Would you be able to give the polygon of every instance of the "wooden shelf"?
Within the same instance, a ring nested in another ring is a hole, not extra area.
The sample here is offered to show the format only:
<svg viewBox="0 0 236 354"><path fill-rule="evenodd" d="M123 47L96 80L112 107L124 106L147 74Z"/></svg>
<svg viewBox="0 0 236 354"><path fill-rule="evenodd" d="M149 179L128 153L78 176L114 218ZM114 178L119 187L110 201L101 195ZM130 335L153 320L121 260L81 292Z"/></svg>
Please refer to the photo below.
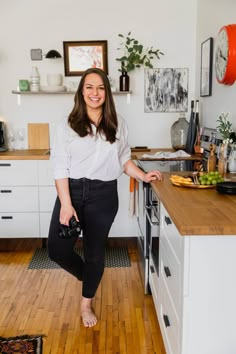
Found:
<svg viewBox="0 0 236 354"><path fill-rule="evenodd" d="M76 91L70 92L66 91L60 92L48 92L42 91L36 92L26 91L22 91L12 90L12 94L23 95L57 95L70 95L75 94ZM133 92L131 91L114 91L116 92L111 92L115 95L125 95L130 94Z"/></svg>

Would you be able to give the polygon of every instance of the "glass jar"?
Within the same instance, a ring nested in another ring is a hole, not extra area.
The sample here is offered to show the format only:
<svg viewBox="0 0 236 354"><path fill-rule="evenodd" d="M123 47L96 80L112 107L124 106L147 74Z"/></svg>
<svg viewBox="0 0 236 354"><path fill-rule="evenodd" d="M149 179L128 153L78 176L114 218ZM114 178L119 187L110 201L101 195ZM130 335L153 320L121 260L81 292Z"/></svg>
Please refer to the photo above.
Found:
<svg viewBox="0 0 236 354"><path fill-rule="evenodd" d="M176 150L180 150L180 149L184 150L186 147L186 143L188 130L189 124L187 120L186 121L185 113L180 113L179 119L171 125L171 141L172 147Z"/></svg>
<svg viewBox="0 0 236 354"><path fill-rule="evenodd" d="M230 173L236 173L236 143L235 143L231 144L229 159L228 164L228 169Z"/></svg>

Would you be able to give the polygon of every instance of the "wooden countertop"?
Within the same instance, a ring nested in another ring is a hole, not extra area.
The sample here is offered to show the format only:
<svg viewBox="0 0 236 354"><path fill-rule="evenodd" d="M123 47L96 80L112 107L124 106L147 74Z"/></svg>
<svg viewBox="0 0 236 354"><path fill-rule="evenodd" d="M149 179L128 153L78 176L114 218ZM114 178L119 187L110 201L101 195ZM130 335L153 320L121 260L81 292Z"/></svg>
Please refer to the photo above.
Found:
<svg viewBox="0 0 236 354"><path fill-rule="evenodd" d="M43 149L27 149L23 150L16 150L12 151L0 152L0 160L48 160L50 156L49 154L49 150Z"/></svg>
<svg viewBox="0 0 236 354"><path fill-rule="evenodd" d="M198 189L173 186L169 178L172 173L163 173L164 180L152 182L151 184L158 197L165 207L181 235L236 235L236 195L227 195L218 193L215 188L207 189Z"/></svg>

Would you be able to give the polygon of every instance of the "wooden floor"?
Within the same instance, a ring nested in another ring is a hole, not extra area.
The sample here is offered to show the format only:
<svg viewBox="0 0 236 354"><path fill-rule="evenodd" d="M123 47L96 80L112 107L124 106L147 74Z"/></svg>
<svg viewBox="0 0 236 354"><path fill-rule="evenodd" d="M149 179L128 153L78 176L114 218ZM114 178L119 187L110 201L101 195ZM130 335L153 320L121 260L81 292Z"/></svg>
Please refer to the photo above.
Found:
<svg viewBox="0 0 236 354"><path fill-rule="evenodd" d="M128 268L105 268L104 276L97 292L94 303L95 311L99 319L98 324L91 329L83 327L80 317L81 283L61 269L47 270L28 270L27 267L35 249L40 246L39 240L19 240L14 245L13 240L0 240L0 336L6 337L27 334L45 334L43 353L72 354L106 354L147 354L165 354L164 348L151 295L144 295L137 263L136 245L131 241L128 247L132 265Z"/></svg>

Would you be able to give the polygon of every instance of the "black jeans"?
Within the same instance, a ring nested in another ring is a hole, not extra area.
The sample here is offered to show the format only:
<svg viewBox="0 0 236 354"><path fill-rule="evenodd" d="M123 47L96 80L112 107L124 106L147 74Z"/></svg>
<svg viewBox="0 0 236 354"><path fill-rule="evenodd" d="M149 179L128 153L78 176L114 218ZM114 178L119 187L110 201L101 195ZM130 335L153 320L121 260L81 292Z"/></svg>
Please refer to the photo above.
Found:
<svg viewBox="0 0 236 354"><path fill-rule="evenodd" d="M67 271L79 279L83 281L82 295L87 298L92 298L95 294L98 287L104 271L104 260L106 243L111 226L117 213L118 207L117 180L110 181L106 182L98 180L91 180L84 178L80 179L69 179L70 192L72 204L76 211L82 227L83 233L84 262L79 255L74 252L74 246L77 239L76 237L69 239L63 239L58 236L60 227L59 216L61 207L59 198L56 199L51 221L48 240L48 247L49 257Z"/></svg>

